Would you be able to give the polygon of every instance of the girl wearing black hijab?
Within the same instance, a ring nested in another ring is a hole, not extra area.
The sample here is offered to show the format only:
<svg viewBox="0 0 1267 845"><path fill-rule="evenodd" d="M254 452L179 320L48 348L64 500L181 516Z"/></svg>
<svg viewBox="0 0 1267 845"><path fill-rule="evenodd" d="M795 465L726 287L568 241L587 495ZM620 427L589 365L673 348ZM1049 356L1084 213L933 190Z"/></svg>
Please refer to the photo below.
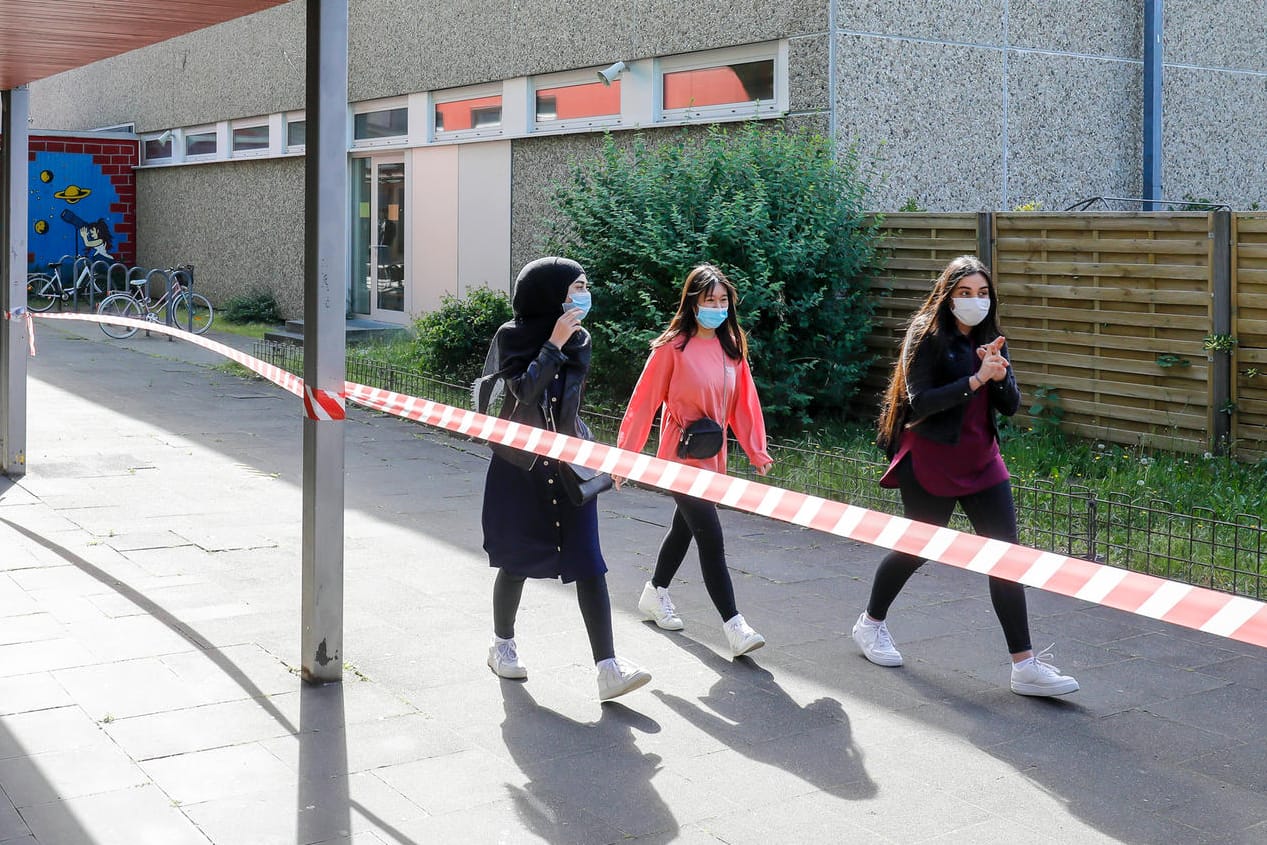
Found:
<svg viewBox="0 0 1267 845"><path fill-rule="evenodd" d="M560 488L558 461L494 443L485 486L482 515L484 544L491 566L499 569L493 592L494 635L487 662L494 673L503 678L524 679L528 674L517 653L513 627L526 578L556 578L577 584L578 601L596 665L600 700L610 699L643 686L651 679L648 672L614 655L611 609L605 577L607 569L599 544L596 499L576 507ZM526 264L516 279L512 301L514 318L500 327L493 339L482 378L475 383L476 408L521 423L585 439L593 439L578 414L592 349L590 335L579 323L590 308L588 283L581 265L565 258L547 257Z"/></svg>

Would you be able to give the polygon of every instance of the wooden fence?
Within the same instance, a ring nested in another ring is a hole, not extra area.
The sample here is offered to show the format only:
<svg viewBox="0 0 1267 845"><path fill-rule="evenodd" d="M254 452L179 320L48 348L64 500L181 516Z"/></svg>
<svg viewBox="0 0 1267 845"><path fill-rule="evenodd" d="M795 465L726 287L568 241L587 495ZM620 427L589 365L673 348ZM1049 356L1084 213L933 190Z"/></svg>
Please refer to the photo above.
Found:
<svg viewBox="0 0 1267 845"><path fill-rule="evenodd" d="M1063 430L1087 438L1193 453L1231 450L1239 459L1255 461L1267 456L1267 214L1218 212L1148 213L1021 213L895 214L885 217L884 271L876 281L877 329L868 342L879 359L867 378L867 393L879 398L907 319L927 295L932 279L956 254L977 253L993 268L1002 304L1000 315L1025 401L1017 422L1033 423L1026 413L1040 387L1054 392L1064 413ZM1220 340L1221 348L1207 349L1208 340Z"/></svg>

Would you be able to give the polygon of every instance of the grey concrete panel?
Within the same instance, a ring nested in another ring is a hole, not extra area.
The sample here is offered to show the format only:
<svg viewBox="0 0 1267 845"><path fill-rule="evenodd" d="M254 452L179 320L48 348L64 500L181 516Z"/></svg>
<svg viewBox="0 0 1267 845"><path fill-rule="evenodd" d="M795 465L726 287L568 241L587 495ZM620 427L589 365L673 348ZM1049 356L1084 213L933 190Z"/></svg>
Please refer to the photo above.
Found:
<svg viewBox="0 0 1267 845"><path fill-rule="evenodd" d="M1267 41L1267 0L1244 0L1234 3L1222 3L1215 0L1167 0L1165 6L1164 61L1213 67L1222 67L1267 72L1267 52L1262 48Z"/></svg>
<svg viewBox="0 0 1267 845"><path fill-rule="evenodd" d="M195 287L217 307L229 298L260 289L274 292L285 318L301 317L303 276L303 158L287 158L138 170L138 260L143 266L165 267L186 263L195 265Z"/></svg>
<svg viewBox="0 0 1267 845"><path fill-rule="evenodd" d="M1140 59L1142 52L1143 22L1143 4L1118 0L1011 0L1008 6L1009 45L1086 54ZM1171 3L1166 8L1167 28L1171 25ZM1207 0L1198 0L1204 5L1215 6Z"/></svg>
<svg viewBox="0 0 1267 845"><path fill-rule="evenodd" d="M78 129L132 122L142 131L264 114L303 107L304 29L304 2L292 2L42 80L32 85L32 125L49 129Z"/></svg>
<svg viewBox="0 0 1267 845"><path fill-rule="evenodd" d="M1044 210L1060 210L1087 196L1139 196L1141 179L1141 66L1133 64L1042 54L1012 52L1008 63L1008 207L1037 200Z"/></svg>
<svg viewBox="0 0 1267 845"><path fill-rule="evenodd" d="M877 167L888 176L873 198L878 209L898 208L909 197L930 211L996 208L1002 198L1003 54L995 50L884 40L841 35L838 50L838 132L842 138L857 138L864 150L876 151Z"/></svg>
<svg viewBox="0 0 1267 845"><path fill-rule="evenodd" d="M838 0L837 23L838 30L865 33L880 33L888 35L967 44L1003 45L1005 36L1004 22L1009 0L947 0L934 4L919 0Z"/></svg>
<svg viewBox="0 0 1267 845"><path fill-rule="evenodd" d="M1261 116L1267 113L1267 78L1194 69L1167 67L1163 95L1163 196L1180 199L1187 195L1229 203L1235 208L1248 208L1252 202L1267 206L1267 125Z"/></svg>
<svg viewBox="0 0 1267 845"><path fill-rule="evenodd" d="M829 74L829 37L825 34L793 39L789 41L788 73L789 77L789 109L792 113L830 109Z"/></svg>

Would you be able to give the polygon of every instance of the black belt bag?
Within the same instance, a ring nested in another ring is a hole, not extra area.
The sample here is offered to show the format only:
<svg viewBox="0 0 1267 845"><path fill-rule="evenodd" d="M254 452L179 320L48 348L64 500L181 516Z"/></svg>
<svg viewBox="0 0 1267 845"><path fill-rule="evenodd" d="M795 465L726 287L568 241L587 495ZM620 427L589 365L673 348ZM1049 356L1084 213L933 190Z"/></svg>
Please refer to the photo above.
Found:
<svg viewBox="0 0 1267 845"><path fill-rule="evenodd" d="M684 428L676 450L678 458L705 459L713 457L719 453L723 445L725 434L724 429L712 419L705 417L694 421Z"/></svg>

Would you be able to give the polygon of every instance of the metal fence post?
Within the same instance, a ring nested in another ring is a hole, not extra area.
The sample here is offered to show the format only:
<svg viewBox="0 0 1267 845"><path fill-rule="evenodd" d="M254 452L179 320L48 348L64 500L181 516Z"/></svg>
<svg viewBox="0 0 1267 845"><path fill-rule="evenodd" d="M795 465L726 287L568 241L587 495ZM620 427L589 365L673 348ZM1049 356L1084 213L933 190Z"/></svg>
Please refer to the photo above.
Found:
<svg viewBox="0 0 1267 845"><path fill-rule="evenodd" d="M1231 212L1226 210L1211 211L1210 231L1213 241L1210 253L1211 259L1212 335L1230 338L1232 334L1231 247ZM1234 409L1231 404L1232 370L1231 363L1234 349L1212 349L1209 354L1210 366L1210 451L1215 454L1227 454L1231 446L1231 422Z"/></svg>
<svg viewBox="0 0 1267 845"><path fill-rule="evenodd" d="M995 241L993 231L994 213L988 212L977 212L976 218L977 256L994 274L994 257L993 253Z"/></svg>
<svg viewBox="0 0 1267 845"><path fill-rule="evenodd" d="M28 129L29 93L25 87L0 92L0 128L2 151L0 155L0 203L3 209L0 228L0 307L19 318L10 320L0 315L0 471L14 478L25 475L27 436L27 322L19 316L26 308L28 197Z"/></svg>

